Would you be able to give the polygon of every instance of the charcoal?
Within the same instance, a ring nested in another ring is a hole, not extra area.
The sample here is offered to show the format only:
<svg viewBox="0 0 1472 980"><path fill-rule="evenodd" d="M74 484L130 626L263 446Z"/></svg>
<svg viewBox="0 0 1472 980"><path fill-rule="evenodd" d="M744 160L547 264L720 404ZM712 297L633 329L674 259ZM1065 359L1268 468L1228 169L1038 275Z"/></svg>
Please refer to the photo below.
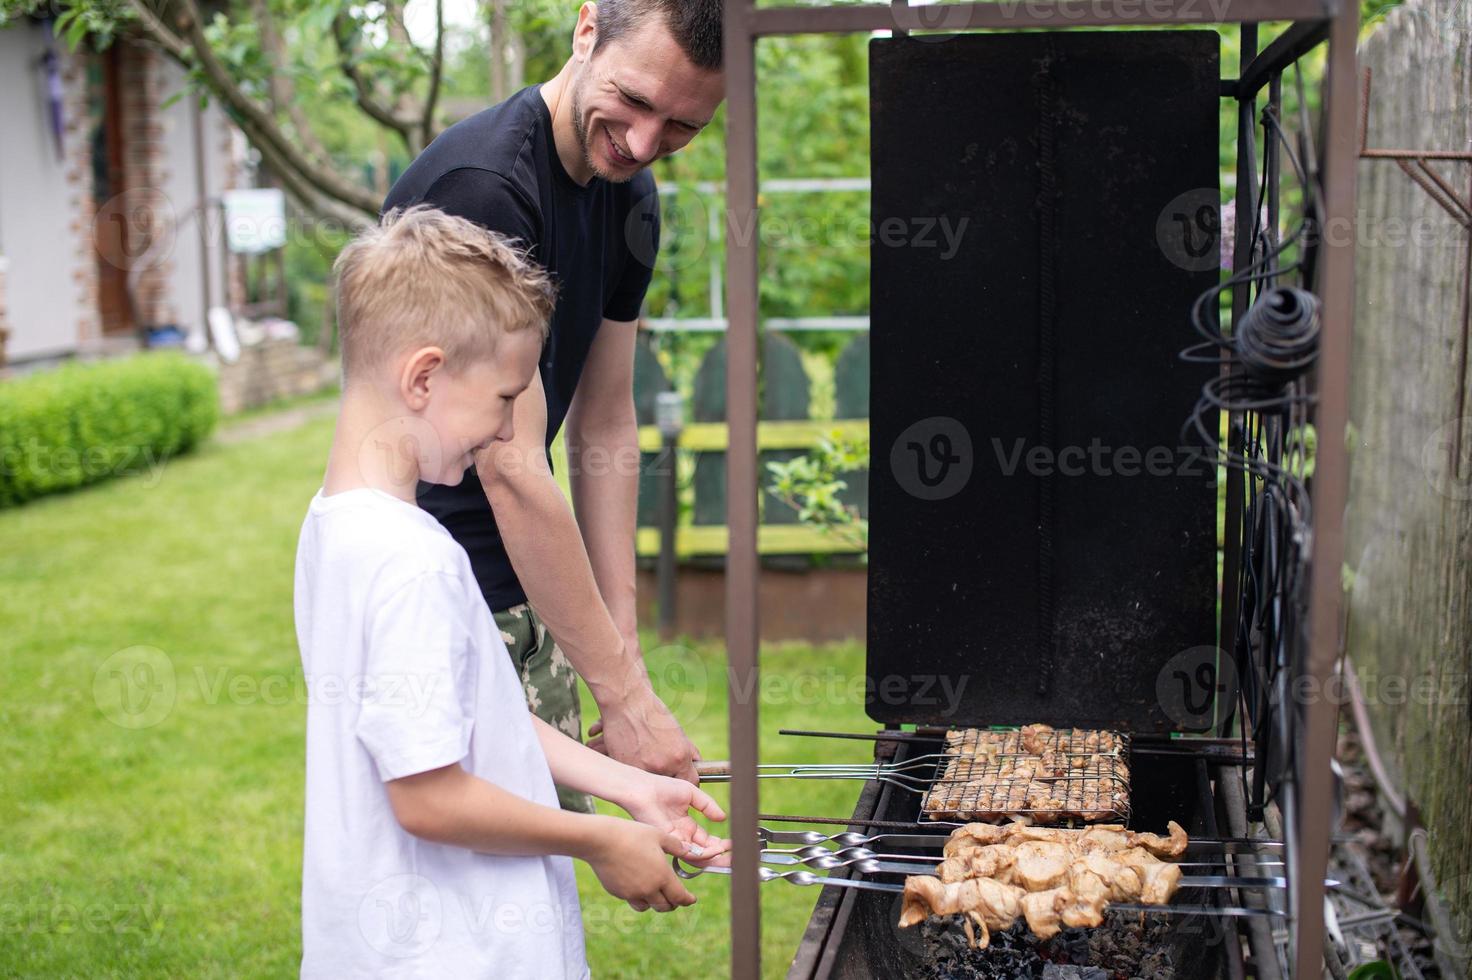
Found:
<svg viewBox="0 0 1472 980"><path fill-rule="evenodd" d="M978 950L970 948L962 928L962 916L928 919L918 927L925 968L916 975L942 980L1138 980L1176 980L1177 974L1168 951L1169 924L1165 916L1110 916L1102 926L1092 929L1065 929L1049 940L1039 940L1022 922L1007 931L991 934L989 948Z"/></svg>

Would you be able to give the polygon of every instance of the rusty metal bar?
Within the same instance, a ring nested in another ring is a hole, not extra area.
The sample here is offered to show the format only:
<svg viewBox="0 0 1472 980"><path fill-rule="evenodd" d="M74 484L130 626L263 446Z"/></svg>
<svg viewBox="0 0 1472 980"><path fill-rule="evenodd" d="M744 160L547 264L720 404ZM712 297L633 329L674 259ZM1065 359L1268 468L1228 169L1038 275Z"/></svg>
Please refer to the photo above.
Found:
<svg viewBox="0 0 1472 980"><path fill-rule="evenodd" d="M1129 27L1160 24L1184 26L1272 21L1321 20L1331 15L1330 5L1322 0L1163 0L1145 5L1135 0L1000 0L988 3L910 5L885 3L816 7L780 6L746 10L747 25L754 36L797 34L932 30L947 31L1095 27Z"/></svg>
<svg viewBox="0 0 1472 980"><path fill-rule="evenodd" d="M1241 468L1229 466L1225 468L1224 524L1226 531L1223 552L1219 638L1223 657L1235 656L1240 600L1239 582L1242 556L1241 536L1236 532L1242 521L1245 476ZM1254 158L1243 149L1250 146L1247 136L1255 125L1255 98L1250 93L1238 106L1238 144L1235 198L1236 214L1233 254L1233 272L1247 267L1251 260L1251 217L1257 210ZM1245 65L1256 55L1258 39L1256 24L1243 24L1240 29L1240 57ZM1233 287L1231 304L1233 323L1238 322L1250 304L1250 284L1244 283ZM1239 426L1241 413L1228 413L1227 454L1240 454L1243 449ZM1222 364L1222 375L1229 373L1229 365ZM1248 721L1244 716L1239 723L1245 726Z"/></svg>
<svg viewBox="0 0 1472 980"><path fill-rule="evenodd" d="M1338 707L1327 694L1340 649L1342 587L1341 580L1348 489L1347 426L1354 308L1355 216L1358 98L1356 59L1359 4L1342 3L1331 25L1325 83L1323 189L1324 249L1319 270L1319 293L1323 302L1316 417L1318 447L1312 488L1314 516L1306 674L1312 683L1295 754L1297 847L1292 855L1293 976L1309 980L1323 970L1324 879L1330 849L1332 774Z"/></svg>
<svg viewBox="0 0 1472 980"><path fill-rule="evenodd" d="M1435 160L1472 161L1472 152L1456 151L1414 150L1391 149L1367 149L1360 152L1361 157L1369 159L1395 159L1415 161L1420 160Z"/></svg>
<svg viewBox="0 0 1472 980"><path fill-rule="evenodd" d="M754 0L727 0L724 12L724 69L726 92L727 207L727 426L727 497L729 540L726 562L725 628L728 665L728 724L731 773L729 832L733 842L731 905L731 977L735 980L756 980L760 975L760 923L758 817L758 621L757 490L758 275L755 39L747 29Z"/></svg>

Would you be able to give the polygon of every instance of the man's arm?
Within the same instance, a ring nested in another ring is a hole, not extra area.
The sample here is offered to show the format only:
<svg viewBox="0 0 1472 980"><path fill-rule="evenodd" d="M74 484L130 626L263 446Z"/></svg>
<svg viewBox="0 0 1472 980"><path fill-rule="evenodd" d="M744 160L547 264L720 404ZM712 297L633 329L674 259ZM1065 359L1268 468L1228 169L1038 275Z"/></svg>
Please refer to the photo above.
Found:
<svg viewBox="0 0 1472 980"><path fill-rule="evenodd" d="M637 630L635 560L639 466L638 428L633 396L633 364L638 322L604 320L593 342L564 426L569 463L569 481L575 513L599 590L627 649L643 660ZM615 754L644 755L643 742L667 743L670 754L689 752L694 760L701 756L662 703L643 706L643 711L603 711L597 729L601 736L592 744Z"/></svg>
<svg viewBox="0 0 1472 980"><path fill-rule="evenodd" d="M600 593L578 525L553 477L545 456L546 402L540 378L534 374L531 385L518 397L513 411L514 435L510 442L495 444L477 457L477 471L513 566L528 598L594 696L603 717L606 748L614 758L646 770L698 781L694 768L695 751L672 716L652 690L637 646L627 646ZM632 531L626 541L632 567Z"/></svg>
<svg viewBox="0 0 1472 980"><path fill-rule="evenodd" d="M633 358L637 323L604 320L594 339L569 411L564 431L569 461L569 480L574 509L600 593L627 648L638 652L634 544L636 531L639 466L638 431L633 395Z"/></svg>

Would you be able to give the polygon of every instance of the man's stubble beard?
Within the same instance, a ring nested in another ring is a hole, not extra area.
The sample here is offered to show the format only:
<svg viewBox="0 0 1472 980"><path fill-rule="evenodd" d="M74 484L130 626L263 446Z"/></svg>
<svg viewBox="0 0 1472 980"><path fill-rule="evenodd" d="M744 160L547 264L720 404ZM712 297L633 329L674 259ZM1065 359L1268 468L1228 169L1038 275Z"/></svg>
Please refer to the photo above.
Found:
<svg viewBox="0 0 1472 980"><path fill-rule="evenodd" d="M580 81L573 85L572 100L572 116L576 139L586 164L595 177L611 183L626 183L645 168L641 166L626 176L613 176L606 172L595 162L591 149L591 137L584 120L582 92L583 86Z"/></svg>

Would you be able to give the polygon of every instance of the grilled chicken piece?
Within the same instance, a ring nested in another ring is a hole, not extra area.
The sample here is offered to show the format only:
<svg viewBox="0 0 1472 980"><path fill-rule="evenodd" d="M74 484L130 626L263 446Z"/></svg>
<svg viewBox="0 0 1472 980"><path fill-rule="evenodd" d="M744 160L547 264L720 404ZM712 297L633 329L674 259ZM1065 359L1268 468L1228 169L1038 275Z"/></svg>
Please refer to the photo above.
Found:
<svg viewBox="0 0 1472 980"><path fill-rule="evenodd" d="M1020 902L1024 895L1023 890L984 877L949 884L929 876L912 876L906 879L899 922L900 927L908 927L920 922L930 915L942 916L962 914L979 929L980 935L974 942L975 948L985 948L989 943L990 931L1010 928L1020 913Z"/></svg>
<svg viewBox="0 0 1472 980"><path fill-rule="evenodd" d="M1071 898L1066 889L1058 888L1024 895L1020 901L1022 912L1031 932L1039 938L1046 940L1056 935L1061 929L1060 911L1064 905L1068 904Z"/></svg>
<svg viewBox="0 0 1472 980"><path fill-rule="evenodd" d="M994 844L960 850L955 854L946 858L936 870L942 881L948 882L964 880L971 878L991 878L1011 885L1012 870L1015 860L1015 849L1006 845Z"/></svg>
<svg viewBox="0 0 1472 980"><path fill-rule="evenodd" d="M1017 832L1018 828L1025 828L1026 824L1021 821L1016 821L1004 826L978 822L969 823L953 830L942 851L946 857L968 850L987 845L1001 844L1008 840Z"/></svg>
<svg viewBox="0 0 1472 980"><path fill-rule="evenodd" d="M1107 887L1107 900L1119 902L1134 902L1140 898L1142 887L1142 879L1139 869L1134 866L1117 862L1108 854L1096 851L1087 853L1070 867L1070 881L1080 867L1098 878Z"/></svg>
<svg viewBox="0 0 1472 980"><path fill-rule="evenodd" d="M1029 892L1048 890L1066 882L1072 854L1066 844L1048 841L1028 840L1017 845L1011 880Z"/></svg>
<svg viewBox="0 0 1472 980"><path fill-rule="evenodd" d="M1182 873L1178 865L1162 861L1137 847L1116 854L1115 860L1135 870L1141 883L1139 902L1146 904L1168 904L1179 884Z"/></svg>
<svg viewBox="0 0 1472 980"><path fill-rule="evenodd" d="M1189 841L1184 829L1174 820L1167 823L1168 836L1163 838L1153 833L1132 833L1128 834L1130 846L1142 847L1157 857L1178 857L1183 854Z"/></svg>
<svg viewBox="0 0 1472 980"><path fill-rule="evenodd" d="M1050 726L1043 724L1034 724L1021 727L1020 732L1022 744L1025 751L1034 755L1040 755L1054 745L1055 730Z"/></svg>

